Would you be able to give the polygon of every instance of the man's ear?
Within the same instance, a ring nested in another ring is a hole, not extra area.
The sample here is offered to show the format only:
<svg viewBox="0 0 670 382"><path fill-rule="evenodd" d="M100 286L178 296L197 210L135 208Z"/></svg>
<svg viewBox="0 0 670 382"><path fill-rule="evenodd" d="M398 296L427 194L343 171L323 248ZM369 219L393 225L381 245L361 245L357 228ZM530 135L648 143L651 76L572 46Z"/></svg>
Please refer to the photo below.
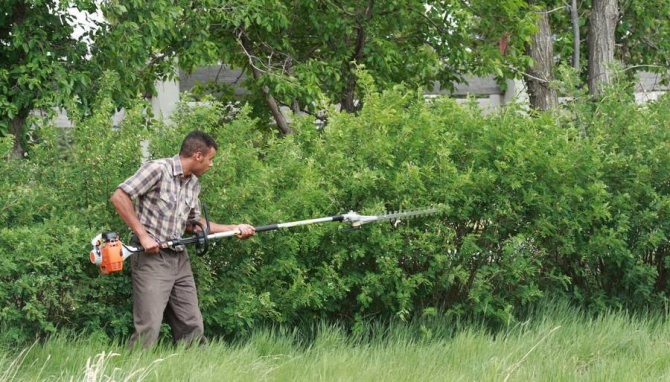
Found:
<svg viewBox="0 0 670 382"><path fill-rule="evenodd" d="M197 151L192 155L193 159L197 161L201 161L204 156L203 156L202 152L198 151Z"/></svg>

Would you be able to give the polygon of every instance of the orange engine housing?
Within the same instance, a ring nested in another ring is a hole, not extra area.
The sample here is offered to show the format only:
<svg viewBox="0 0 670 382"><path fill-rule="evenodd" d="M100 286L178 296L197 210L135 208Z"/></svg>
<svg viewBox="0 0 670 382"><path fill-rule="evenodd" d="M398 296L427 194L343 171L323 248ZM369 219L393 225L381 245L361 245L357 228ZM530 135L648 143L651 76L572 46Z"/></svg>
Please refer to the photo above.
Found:
<svg viewBox="0 0 670 382"><path fill-rule="evenodd" d="M109 238L112 240L106 240L104 244L101 248L101 256L102 260L100 264L100 270L102 274L107 274L122 271L124 261L122 251L122 242L117 238Z"/></svg>

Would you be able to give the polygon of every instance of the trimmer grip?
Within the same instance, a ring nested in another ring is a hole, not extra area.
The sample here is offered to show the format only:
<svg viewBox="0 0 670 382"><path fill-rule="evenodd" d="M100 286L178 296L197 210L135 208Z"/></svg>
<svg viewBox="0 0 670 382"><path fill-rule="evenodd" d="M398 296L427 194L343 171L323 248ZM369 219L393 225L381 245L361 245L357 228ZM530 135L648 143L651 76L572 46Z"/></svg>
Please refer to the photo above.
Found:
<svg viewBox="0 0 670 382"><path fill-rule="evenodd" d="M263 232L267 231L276 230L280 228L278 224L273 224L269 225L259 226L255 227L255 231L258 232Z"/></svg>

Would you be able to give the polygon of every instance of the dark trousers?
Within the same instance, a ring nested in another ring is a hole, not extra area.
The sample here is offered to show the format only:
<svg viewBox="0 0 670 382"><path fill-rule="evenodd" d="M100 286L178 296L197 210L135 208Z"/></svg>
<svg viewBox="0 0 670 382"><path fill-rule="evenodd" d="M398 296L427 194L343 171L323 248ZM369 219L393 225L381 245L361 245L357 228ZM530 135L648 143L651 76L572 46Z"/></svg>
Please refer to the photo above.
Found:
<svg viewBox="0 0 670 382"><path fill-rule="evenodd" d="M133 316L135 331L127 345L132 348L140 341L143 348L151 347L157 341L164 316L172 331L174 342L182 341L188 343L195 341L205 341L202 315L199 309L196 288L193 276L189 257L187 251L177 252L167 249L155 255L135 254L131 256L132 281L133 289Z"/></svg>

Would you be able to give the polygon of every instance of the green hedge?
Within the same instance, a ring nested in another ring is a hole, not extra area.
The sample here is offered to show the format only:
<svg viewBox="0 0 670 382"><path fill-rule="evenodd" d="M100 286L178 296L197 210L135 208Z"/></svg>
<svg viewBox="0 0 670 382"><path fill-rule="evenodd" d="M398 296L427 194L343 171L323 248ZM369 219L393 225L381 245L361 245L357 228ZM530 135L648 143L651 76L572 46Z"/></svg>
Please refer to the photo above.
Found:
<svg viewBox="0 0 670 382"><path fill-rule="evenodd" d="M259 225L355 211L369 213L434 205L445 206L443 215L407 221L399 225L376 224L354 229L333 223L260 234L248 241L222 240L205 256L193 260L208 335L240 334L261 323L301 324L324 319L357 324L372 318L388 319L441 314L502 324L512 323L519 312L547 295L561 295L583 305L601 309L616 307L662 309L667 304L670 276L668 245L670 201L670 98L641 108L617 88L592 107L577 99L570 113L532 115L513 105L498 113L483 116L473 105L462 106L447 98L426 102L420 94L401 87L368 95L358 116L330 111L326 128L316 130L313 118L298 118L293 125L296 135L280 138L243 108L230 123L229 110L215 102L197 107L180 106L171 127L147 122L140 104L117 130L110 127L110 104L102 101L94 115L80 120L64 139L55 128L40 129L41 143L32 148L28 160L0 160L0 219L5 222L0 231L0 300L8 302L0 309L0 329L7 340L21 341L60 330L84 331L123 337L132 331L129 274L100 277L88 260L89 240L99 231L112 228L126 237L128 232L107 200L116 185L136 170L141 161L140 140L150 139L152 156L174 156L185 133L196 128L212 133L221 146L213 169L204 176L201 200L209 205L211 220L226 223L248 222Z"/></svg>

